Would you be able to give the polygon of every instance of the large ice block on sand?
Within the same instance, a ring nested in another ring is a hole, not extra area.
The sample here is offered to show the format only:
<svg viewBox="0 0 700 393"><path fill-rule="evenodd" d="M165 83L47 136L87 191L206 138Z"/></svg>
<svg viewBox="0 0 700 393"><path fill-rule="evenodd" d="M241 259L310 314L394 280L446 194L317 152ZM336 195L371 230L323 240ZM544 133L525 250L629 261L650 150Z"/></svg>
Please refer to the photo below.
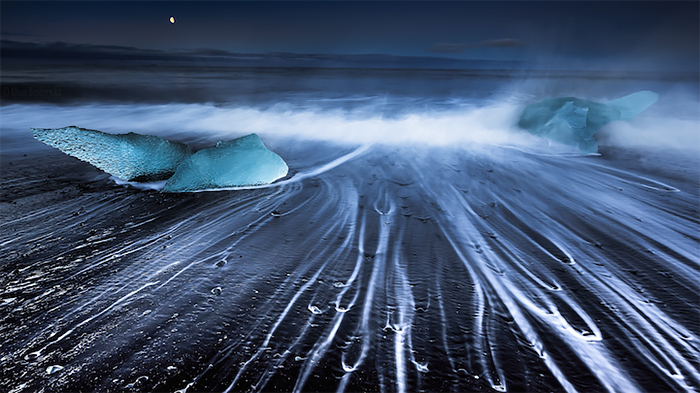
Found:
<svg viewBox="0 0 700 393"><path fill-rule="evenodd" d="M66 153L89 163L106 172L128 181L152 181L168 179L163 191L168 192L180 192L267 184L287 175L288 168L283 159L265 147L257 135L253 134L226 142L219 142L216 147L202 150L195 153L185 144L168 141L160 137L133 133L123 134L112 134L70 126L57 129L44 129L32 128L35 138Z"/></svg>
<svg viewBox="0 0 700 393"><path fill-rule="evenodd" d="M99 131L84 129L73 126L63 128L53 129L47 129L31 128L36 139L58 149L67 154L89 163L102 170L127 181L149 181L164 180L170 177L181 162L192 154L192 150L185 144L169 141L157 136L142 135L134 133L120 134L110 134Z"/></svg>
<svg viewBox="0 0 700 393"><path fill-rule="evenodd" d="M272 151L268 150L256 134L253 134L233 140L217 143L216 147L201 150L186 159L180 164L175 173L167 182L162 191L166 192L184 192L197 190L247 186L267 184L287 175L288 168L283 159Z"/></svg>
<svg viewBox="0 0 700 393"><path fill-rule="evenodd" d="M621 98L603 103L599 103L572 97L550 98L528 106L522 111L518 125L531 133L559 143L575 146L585 154L597 153L599 147L593 135L607 123L618 120L631 120L658 100L658 94L650 91L640 91Z"/></svg>

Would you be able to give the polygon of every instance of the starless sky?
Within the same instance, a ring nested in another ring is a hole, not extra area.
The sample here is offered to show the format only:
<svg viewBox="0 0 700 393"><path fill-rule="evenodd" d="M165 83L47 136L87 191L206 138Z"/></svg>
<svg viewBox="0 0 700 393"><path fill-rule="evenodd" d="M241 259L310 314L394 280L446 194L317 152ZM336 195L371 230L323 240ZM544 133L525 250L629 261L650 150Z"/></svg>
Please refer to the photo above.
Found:
<svg viewBox="0 0 700 393"><path fill-rule="evenodd" d="M3 0L0 4L2 39L39 43L62 42L73 44L114 45L163 50L208 48L247 53L283 52L325 54L377 54L448 57L462 59L530 60L537 58L613 61L620 60L685 64L697 70L700 55L700 3L696 1L674 2L603 1L591 2L553 1L482 2L476 1L425 2L317 1L312 2L234 1L209 2L169 1L140 2L120 1L99 1L95 2L63 1L44 2ZM178 20L174 25L168 21L171 14Z"/></svg>

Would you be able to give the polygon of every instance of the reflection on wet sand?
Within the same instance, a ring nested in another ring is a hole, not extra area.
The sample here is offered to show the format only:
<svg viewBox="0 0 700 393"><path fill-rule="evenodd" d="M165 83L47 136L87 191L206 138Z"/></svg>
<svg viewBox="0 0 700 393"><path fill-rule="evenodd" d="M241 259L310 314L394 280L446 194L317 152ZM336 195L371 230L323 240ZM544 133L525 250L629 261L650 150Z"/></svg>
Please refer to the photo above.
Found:
<svg viewBox="0 0 700 393"><path fill-rule="evenodd" d="M683 176L674 176L660 154L656 171L626 156L617 161L615 152L599 157L545 155L509 148L491 147L472 152L459 149L374 146L336 151L310 148L290 160L291 176L277 184L250 189L170 195L115 184L105 174L78 186L69 176L88 179L97 173L57 153L46 158L62 168L41 171L19 161L13 169L22 176L2 178L5 191L0 237L5 256L1 276L2 381L10 381L7 391L61 390L228 391L420 391L547 391L692 391L700 386L696 279L699 269L697 163L687 162Z"/></svg>

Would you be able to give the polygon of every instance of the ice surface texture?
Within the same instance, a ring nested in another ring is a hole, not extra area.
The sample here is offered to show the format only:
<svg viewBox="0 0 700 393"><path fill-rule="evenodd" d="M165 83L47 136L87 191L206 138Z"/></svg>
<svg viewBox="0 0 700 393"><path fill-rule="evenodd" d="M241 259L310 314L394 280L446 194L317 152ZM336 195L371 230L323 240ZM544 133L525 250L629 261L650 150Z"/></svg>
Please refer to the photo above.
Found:
<svg viewBox="0 0 700 393"><path fill-rule="evenodd" d="M169 179L181 161L192 154L192 150L185 144L169 141L157 136L132 133L122 134L110 134L99 131L84 129L75 126L53 129L31 128L36 139L58 149L67 154L87 162L104 171L127 181L152 181Z"/></svg>
<svg viewBox="0 0 700 393"><path fill-rule="evenodd" d="M257 135L253 134L226 142L221 141L213 148L205 149L195 153L185 144L168 141L160 137L133 133L123 134L111 134L72 126L58 129L32 129L35 139L57 148L67 154L87 162L102 170L127 181L145 181L168 180L163 191L168 192L184 192L200 190L268 184L287 175L288 167L282 158L266 148Z"/></svg>
<svg viewBox="0 0 700 393"><path fill-rule="evenodd" d="M253 134L226 142L220 141L215 147L201 150L186 159L180 164L175 173L167 182L163 190L165 192L183 192L199 190L267 184L287 175L288 168L283 159L272 151L268 150L256 134Z"/></svg>
<svg viewBox="0 0 700 393"><path fill-rule="evenodd" d="M578 147L583 153L590 154L598 152L598 144L593 135L602 127L609 122L620 120L631 120L658 100L658 94L650 91L640 91L621 98L604 103L599 103L573 97L549 98L524 108L519 119L519 126L535 135L541 136L555 142Z"/></svg>

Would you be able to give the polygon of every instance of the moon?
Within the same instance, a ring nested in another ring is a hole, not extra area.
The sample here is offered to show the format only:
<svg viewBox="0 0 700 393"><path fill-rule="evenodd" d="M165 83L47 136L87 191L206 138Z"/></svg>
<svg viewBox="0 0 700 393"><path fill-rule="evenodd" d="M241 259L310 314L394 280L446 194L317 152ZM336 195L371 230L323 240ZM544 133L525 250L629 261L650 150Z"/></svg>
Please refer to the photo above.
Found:
<svg viewBox="0 0 700 393"><path fill-rule="evenodd" d="M170 16L169 20L171 24L174 24L176 20L175 20L174 16Z"/></svg>

